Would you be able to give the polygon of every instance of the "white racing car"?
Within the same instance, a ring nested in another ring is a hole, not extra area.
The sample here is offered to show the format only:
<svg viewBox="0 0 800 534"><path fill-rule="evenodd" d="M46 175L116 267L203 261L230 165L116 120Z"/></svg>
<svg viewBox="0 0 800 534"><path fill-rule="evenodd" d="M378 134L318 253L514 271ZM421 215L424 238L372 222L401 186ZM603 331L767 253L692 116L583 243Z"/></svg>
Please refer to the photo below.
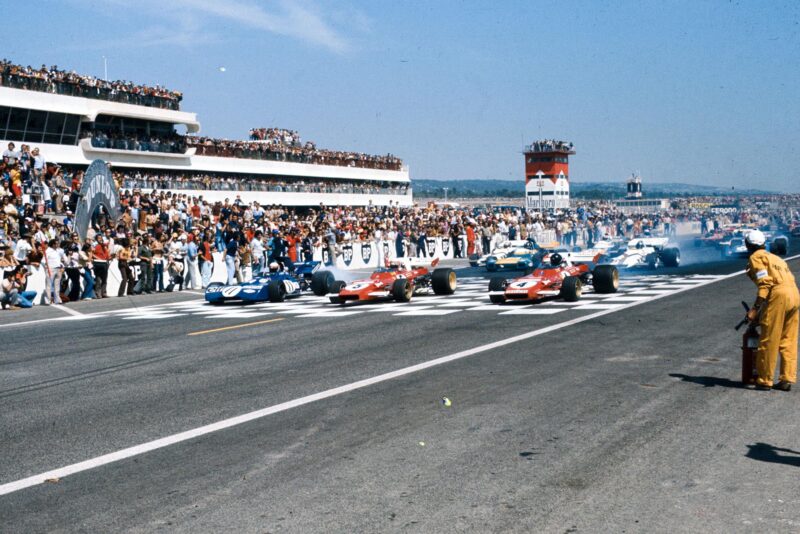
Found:
<svg viewBox="0 0 800 534"><path fill-rule="evenodd" d="M594 262L599 257L599 263L609 264L611 259L624 253L627 250L626 243L622 238L616 237L607 237L594 243L592 247L584 250L575 250L568 252L561 252L562 256L570 261L577 263Z"/></svg>
<svg viewBox="0 0 800 534"><path fill-rule="evenodd" d="M609 259L606 263L616 266L620 269L644 268L657 269L662 266L671 267L678 267L680 263L680 252L679 247L669 244L669 237L645 237L634 239L628 242L627 248L621 254Z"/></svg>

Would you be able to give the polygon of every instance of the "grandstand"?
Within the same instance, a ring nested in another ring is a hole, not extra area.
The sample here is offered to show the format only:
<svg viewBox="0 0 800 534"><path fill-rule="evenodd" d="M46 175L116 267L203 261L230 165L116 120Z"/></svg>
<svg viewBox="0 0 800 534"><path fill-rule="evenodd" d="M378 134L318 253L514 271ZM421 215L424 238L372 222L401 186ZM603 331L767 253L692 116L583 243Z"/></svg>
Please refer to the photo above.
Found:
<svg viewBox="0 0 800 534"><path fill-rule="evenodd" d="M202 130L196 114L181 110L182 93L157 86L152 87L125 81L106 81L53 67L27 68L4 60L0 62L0 141L5 146L10 142L38 147L48 163L56 163L66 168L84 169L95 159L103 159L126 176L124 186L143 189L156 188L203 198L212 202L237 196L244 202L258 201L262 205L280 204L286 206L348 205L356 206L411 205L411 190L408 169L399 158L390 154L377 156L354 152L318 148L312 141L303 141L296 131L274 128L253 128L239 141L196 135Z"/></svg>

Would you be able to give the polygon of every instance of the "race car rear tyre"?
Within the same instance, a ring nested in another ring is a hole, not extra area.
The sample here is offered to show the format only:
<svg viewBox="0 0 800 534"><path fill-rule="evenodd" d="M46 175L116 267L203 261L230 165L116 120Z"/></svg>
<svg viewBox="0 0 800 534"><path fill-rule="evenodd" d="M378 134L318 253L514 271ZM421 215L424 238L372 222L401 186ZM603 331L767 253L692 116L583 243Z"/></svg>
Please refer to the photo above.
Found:
<svg viewBox="0 0 800 534"><path fill-rule="evenodd" d="M495 277L490 279L489 286L489 292L500 291L504 291L506 286L506 279L501 277ZM490 295L490 301L495 304L500 304L505 303L506 299L504 295Z"/></svg>
<svg viewBox="0 0 800 534"><path fill-rule="evenodd" d="M395 301L400 302L410 302L413 292L413 287L406 278L402 278L394 281L392 288L392 296Z"/></svg>
<svg viewBox="0 0 800 534"><path fill-rule="evenodd" d="M329 293L331 285L334 283L335 279L334 274L329 271L324 270L313 273L311 281L311 289L315 296L323 296Z"/></svg>
<svg viewBox="0 0 800 534"><path fill-rule="evenodd" d="M619 287L619 272L616 266L612 265L600 265L595 267L592 273L592 284L596 293L616 293Z"/></svg>
<svg viewBox="0 0 800 534"><path fill-rule="evenodd" d="M560 294L561 298L568 302L574 302L579 300L582 294L582 283L579 277L569 276L563 279Z"/></svg>
<svg viewBox="0 0 800 534"><path fill-rule="evenodd" d="M271 280L268 285L268 294L270 302L284 302L286 294L286 290L283 281L279 280Z"/></svg>
<svg viewBox="0 0 800 534"><path fill-rule="evenodd" d="M433 292L437 295L449 295L455 292L457 285L457 277L455 271L451 268L438 268L433 271L431 281Z"/></svg>
<svg viewBox="0 0 800 534"><path fill-rule="evenodd" d="M663 262L666 267L678 267L680 264L680 250L676 247L670 247L662 250L660 255Z"/></svg>
<svg viewBox="0 0 800 534"><path fill-rule="evenodd" d="M785 256L787 253L787 239L776 239L772 241L771 252L776 255Z"/></svg>

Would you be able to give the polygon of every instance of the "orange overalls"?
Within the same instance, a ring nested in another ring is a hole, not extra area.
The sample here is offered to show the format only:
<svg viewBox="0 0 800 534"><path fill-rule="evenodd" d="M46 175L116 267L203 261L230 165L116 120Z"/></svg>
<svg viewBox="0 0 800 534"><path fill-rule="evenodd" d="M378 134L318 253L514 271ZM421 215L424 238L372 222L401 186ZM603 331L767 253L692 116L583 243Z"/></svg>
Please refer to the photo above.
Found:
<svg viewBox="0 0 800 534"><path fill-rule="evenodd" d="M760 338L756 359L756 366L758 374L757 385L772 386L778 352L781 356L779 380L791 383L796 383L798 336L798 308L800 304L800 295L793 275L786 262L779 257L762 249L751 254L746 272L758 287L758 297L764 299L759 318Z"/></svg>

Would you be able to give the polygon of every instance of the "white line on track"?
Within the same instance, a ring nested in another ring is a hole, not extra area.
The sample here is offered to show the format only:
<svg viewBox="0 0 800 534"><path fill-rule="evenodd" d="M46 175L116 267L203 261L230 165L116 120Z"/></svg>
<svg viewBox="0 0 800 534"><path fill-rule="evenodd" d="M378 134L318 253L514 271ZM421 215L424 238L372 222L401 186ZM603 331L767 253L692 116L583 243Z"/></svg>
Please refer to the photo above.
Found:
<svg viewBox="0 0 800 534"><path fill-rule="evenodd" d="M52 309L53 308L73 316L78 317L83 317L85 314L79 312L59 304L56 304L52 305Z"/></svg>
<svg viewBox="0 0 800 534"><path fill-rule="evenodd" d="M320 392L206 425L73 464L0 485L0 495L5 495L44 483L48 480L57 479L106 465L233 427L318 401L330 398L428 369L549 333L640 305L741 275L745 271L739 271L713 279L703 281L693 286L679 289L667 295L657 295L647 301L630 302L614 309L604 310L462 351ZM800 257L796 255L784 259L792 260Z"/></svg>

